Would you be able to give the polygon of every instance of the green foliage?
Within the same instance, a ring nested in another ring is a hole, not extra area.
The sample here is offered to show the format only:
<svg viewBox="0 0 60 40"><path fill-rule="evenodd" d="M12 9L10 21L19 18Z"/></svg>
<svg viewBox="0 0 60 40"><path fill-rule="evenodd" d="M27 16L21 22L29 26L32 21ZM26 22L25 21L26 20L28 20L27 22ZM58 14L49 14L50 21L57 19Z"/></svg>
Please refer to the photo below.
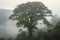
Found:
<svg viewBox="0 0 60 40"><path fill-rule="evenodd" d="M55 40L60 40L60 22L58 22L55 27L56 32L55 33L53 36L54 36Z"/></svg>
<svg viewBox="0 0 60 40"><path fill-rule="evenodd" d="M52 25L48 22L48 19L47 21L45 17L48 16L53 16L51 14L51 10L50 10L41 2L30 2L23 4L17 6L19 7L17 7L13 10L14 14L11 15L10 18L11 19L19 21L17 22L17 26L24 25L24 27L28 26L29 25L36 25L38 20L43 20L44 24L46 24L48 26ZM31 23L31 21L32 21L32 22Z"/></svg>
<svg viewBox="0 0 60 40"><path fill-rule="evenodd" d="M5 40L5 38L1 38L0 36L0 40Z"/></svg>
<svg viewBox="0 0 60 40"><path fill-rule="evenodd" d="M60 22L58 22L54 28L50 30L46 31L38 30L38 36L36 37L34 37L31 39L36 40L60 40ZM25 36L25 38L26 39L24 39L24 37L23 37L20 35L22 39L21 40L23 39L24 40L27 39L26 40L29 40L26 38L29 38ZM23 36L26 35L25 33Z"/></svg>
<svg viewBox="0 0 60 40"><path fill-rule="evenodd" d="M48 25L46 26L51 26L51 25L46 18L48 16L52 16L51 11L52 10L50 10L41 2L29 2L19 5L13 10L14 14L11 15L10 18L11 19L19 21L15 24L19 27L25 26L23 27L25 28L26 27L28 29L30 37L32 37L32 34L33 30L31 29L37 29L36 24L37 26L37 21L39 20L43 20L44 24ZM41 39L43 40L43 38ZM30 40L30 39L29 38L29 40Z"/></svg>
<svg viewBox="0 0 60 40"><path fill-rule="evenodd" d="M28 40L28 38L26 34L27 33L23 31L22 33L17 35L17 39L15 40Z"/></svg>
<svg viewBox="0 0 60 40"><path fill-rule="evenodd" d="M51 37L48 37L52 40L60 40L60 22L58 22L55 27L51 30L49 31L49 35L47 35Z"/></svg>

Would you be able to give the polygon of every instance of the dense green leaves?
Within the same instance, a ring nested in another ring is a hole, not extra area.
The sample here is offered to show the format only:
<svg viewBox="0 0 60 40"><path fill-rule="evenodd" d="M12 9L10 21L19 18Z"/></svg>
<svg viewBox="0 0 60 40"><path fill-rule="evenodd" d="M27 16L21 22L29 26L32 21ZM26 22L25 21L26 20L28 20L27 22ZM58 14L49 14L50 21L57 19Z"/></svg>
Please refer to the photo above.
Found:
<svg viewBox="0 0 60 40"><path fill-rule="evenodd" d="M37 37L33 37L32 40L60 40L60 22L58 22L54 28L46 31L38 30L38 36ZM27 35L25 34L23 35L23 37L20 35L22 38L18 40L25 40L26 39L26 40L29 40L27 39L28 37L27 36L26 37L24 35ZM24 37L25 37L25 38Z"/></svg>
<svg viewBox="0 0 60 40"><path fill-rule="evenodd" d="M50 22L49 24L48 19L47 21L45 17L48 16L53 16L51 14L51 10L50 10L41 2L27 2L27 3L19 5L17 5L19 6L14 9L16 10L13 10L14 14L10 16L10 19L18 20L17 25L18 27L20 24L29 25L36 24L38 20L43 20L44 24L47 24L45 25L50 26ZM30 17L32 17L32 22L30 22Z"/></svg>
<svg viewBox="0 0 60 40"><path fill-rule="evenodd" d="M44 24L48 25L46 26L51 26L51 25L45 17L48 16L52 16L51 11L52 10L50 10L41 2L29 2L19 5L13 10L14 14L11 15L10 18L11 19L19 21L15 24L19 27L22 27L23 25L23 27L28 29L29 35L29 40L33 39L32 38L32 35L33 29L37 29L36 24L37 26L37 21L39 20L43 20ZM43 39L42 38L42 40L43 40Z"/></svg>

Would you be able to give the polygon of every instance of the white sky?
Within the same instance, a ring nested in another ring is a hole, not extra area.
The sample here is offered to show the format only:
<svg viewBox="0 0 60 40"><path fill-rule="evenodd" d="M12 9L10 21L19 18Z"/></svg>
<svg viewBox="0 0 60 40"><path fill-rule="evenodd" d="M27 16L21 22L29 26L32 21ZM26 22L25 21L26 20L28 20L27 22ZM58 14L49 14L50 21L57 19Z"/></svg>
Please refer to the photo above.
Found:
<svg viewBox="0 0 60 40"><path fill-rule="evenodd" d="M60 5L60 0L0 0L0 8L5 8L14 9L15 6L22 3L33 1L40 1L44 3L44 4L50 8L54 8L53 7L55 8L60 6L59 3Z"/></svg>
<svg viewBox="0 0 60 40"><path fill-rule="evenodd" d="M36 1L40 1L44 3L51 11L52 9L53 14L58 14L60 17L59 12L60 14L60 0L0 0L0 8L7 9L13 9L17 6L16 5L27 2Z"/></svg>

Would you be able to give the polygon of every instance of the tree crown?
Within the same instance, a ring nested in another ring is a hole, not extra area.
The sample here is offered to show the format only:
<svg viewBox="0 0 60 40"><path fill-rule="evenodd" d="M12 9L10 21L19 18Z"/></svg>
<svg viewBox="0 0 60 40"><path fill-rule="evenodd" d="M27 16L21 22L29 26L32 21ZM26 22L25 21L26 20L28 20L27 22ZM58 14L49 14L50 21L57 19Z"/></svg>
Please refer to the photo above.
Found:
<svg viewBox="0 0 60 40"><path fill-rule="evenodd" d="M44 24L48 24L46 25L49 26L51 25L45 17L48 16L52 16L51 11L52 10L50 10L41 2L27 2L27 3L19 5L12 11L15 13L10 16L10 19L18 20L17 25L21 26L19 25L23 24L22 25L24 24L24 26L32 26L36 25L38 20L43 20Z"/></svg>

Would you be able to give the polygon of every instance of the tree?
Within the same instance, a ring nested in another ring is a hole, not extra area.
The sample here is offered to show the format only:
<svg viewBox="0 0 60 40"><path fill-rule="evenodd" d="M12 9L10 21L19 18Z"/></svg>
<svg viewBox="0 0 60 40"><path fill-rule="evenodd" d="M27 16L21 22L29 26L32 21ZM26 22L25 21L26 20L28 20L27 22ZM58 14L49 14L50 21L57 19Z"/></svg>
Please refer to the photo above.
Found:
<svg viewBox="0 0 60 40"><path fill-rule="evenodd" d="M22 31L22 33L18 34L16 40L28 40L27 36L25 31Z"/></svg>
<svg viewBox="0 0 60 40"><path fill-rule="evenodd" d="M24 3L20 5L19 5L13 10L14 14L11 15L10 18L11 19L19 21L15 24L19 27L25 26L23 27L28 29L29 39L30 40L32 39L32 35L33 29L37 29L36 24L37 26L37 21L42 20L43 20L44 24L48 25L46 26L51 26L51 25L45 17L50 16L52 16L51 11L52 10L50 10L41 2L26 2L28 3Z"/></svg>
<svg viewBox="0 0 60 40"><path fill-rule="evenodd" d="M54 40L60 40L60 22L58 22L55 27L54 30L55 28L55 32L53 36L54 36Z"/></svg>
<svg viewBox="0 0 60 40"><path fill-rule="evenodd" d="M48 33L47 38L50 38L47 40L51 39L49 40L60 40L60 22L57 22L57 23L53 29L49 30L48 31L49 35Z"/></svg>
<svg viewBox="0 0 60 40"><path fill-rule="evenodd" d="M0 40L5 40L5 38L1 38L0 36Z"/></svg>

